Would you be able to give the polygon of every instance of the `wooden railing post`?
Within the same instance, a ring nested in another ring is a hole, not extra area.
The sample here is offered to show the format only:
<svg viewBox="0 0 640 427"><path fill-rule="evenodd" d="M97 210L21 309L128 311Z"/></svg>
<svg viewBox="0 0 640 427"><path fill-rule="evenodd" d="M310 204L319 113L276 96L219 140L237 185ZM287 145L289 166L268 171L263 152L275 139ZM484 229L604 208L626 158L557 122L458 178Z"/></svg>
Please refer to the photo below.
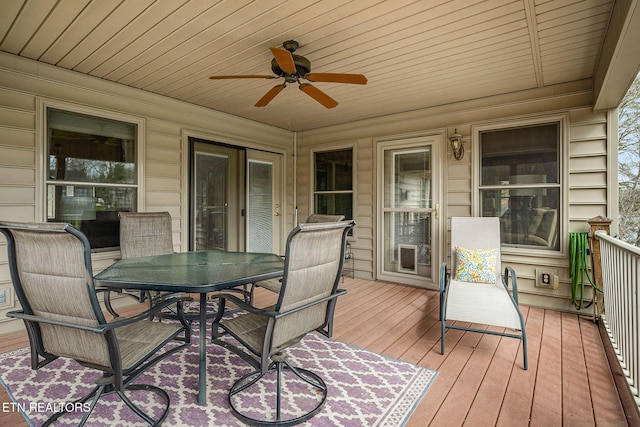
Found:
<svg viewBox="0 0 640 427"><path fill-rule="evenodd" d="M610 225L613 220L601 216L597 216L587 221L590 226L591 252L592 272L595 284L598 288L604 291L603 285L602 274L601 253L599 240L595 238L595 232L601 230L605 231L606 234L610 235ZM594 314L597 320L604 313L604 293L596 292L594 289L594 301L595 299Z"/></svg>

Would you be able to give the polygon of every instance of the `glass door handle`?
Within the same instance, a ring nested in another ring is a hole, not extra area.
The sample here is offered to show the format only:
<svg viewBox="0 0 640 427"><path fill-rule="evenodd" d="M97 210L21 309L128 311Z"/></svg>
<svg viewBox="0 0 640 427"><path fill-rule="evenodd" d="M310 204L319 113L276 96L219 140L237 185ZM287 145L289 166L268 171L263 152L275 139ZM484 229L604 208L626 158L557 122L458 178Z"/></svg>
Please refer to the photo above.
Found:
<svg viewBox="0 0 640 427"><path fill-rule="evenodd" d="M438 202L435 207L435 220L439 220L440 209L440 205Z"/></svg>

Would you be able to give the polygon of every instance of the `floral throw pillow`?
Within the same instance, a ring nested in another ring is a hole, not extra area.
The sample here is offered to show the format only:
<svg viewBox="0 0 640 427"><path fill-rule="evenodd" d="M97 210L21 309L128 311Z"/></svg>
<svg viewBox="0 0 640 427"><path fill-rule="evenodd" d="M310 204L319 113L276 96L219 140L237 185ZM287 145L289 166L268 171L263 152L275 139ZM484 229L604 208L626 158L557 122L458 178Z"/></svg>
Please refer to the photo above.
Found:
<svg viewBox="0 0 640 427"><path fill-rule="evenodd" d="M497 279L496 273L497 253L497 249L469 249L456 246L455 251L456 258L455 263L455 280L466 282L479 283L496 283Z"/></svg>

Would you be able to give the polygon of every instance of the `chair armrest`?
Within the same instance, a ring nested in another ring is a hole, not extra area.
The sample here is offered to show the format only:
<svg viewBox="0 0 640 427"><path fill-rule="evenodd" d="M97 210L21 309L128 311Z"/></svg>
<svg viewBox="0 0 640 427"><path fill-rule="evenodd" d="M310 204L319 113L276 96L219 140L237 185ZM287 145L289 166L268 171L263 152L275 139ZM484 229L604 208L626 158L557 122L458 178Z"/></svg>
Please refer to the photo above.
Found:
<svg viewBox="0 0 640 427"><path fill-rule="evenodd" d="M187 296L181 297L172 296L164 301L163 301L144 312L129 318L120 318L119 320L101 325L93 326L84 325L56 320L28 314L23 311L13 311L6 314L9 317L16 318L32 322L43 323L88 331L100 334L104 334L108 331L122 326L137 322L146 318L149 318L151 314L155 314L163 308L172 304L192 300L192 298Z"/></svg>
<svg viewBox="0 0 640 427"><path fill-rule="evenodd" d="M214 298L218 298L221 300L228 300L232 302L240 308L248 312L255 314L265 315L267 316L275 314L275 312L256 307L232 294L226 293L222 293L220 294L216 294Z"/></svg>
<svg viewBox="0 0 640 427"><path fill-rule="evenodd" d="M446 295L447 285L449 281L449 274L447 270L447 266L446 262L443 262L440 267L439 288L439 305L440 303L439 312L439 320L441 321L445 318L446 302Z"/></svg>
<svg viewBox="0 0 640 427"><path fill-rule="evenodd" d="M347 293L347 290L343 289L337 289L336 293L330 295L326 297L284 312L278 312L276 311L257 308L247 303L241 299L231 294L223 293L215 296L219 298L232 301L235 304L240 308L254 314L269 317L280 318L293 313L300 311L313 305L332 300Z"/></svg>
<svg viewBox="0 0 640 427"><path fill-rule="evenodd" d="M170 294L155 301L152 307L144 312L128 318L120 318L107 324L105 330L115 329L132 323L135 323L146 318L147 319L151 318L164 308L174 304L179 304L188 301L193 301L193 298L188 296L178 296L178 294ZM179 310L179 313L182 313L182 319L181 323L186 324L186 319L184 319L184 314L182 310Z"/></svg>
<svg viewBox="0 0 640 427"><path fill-rule="evenodd" d="M273 317L280 318L292 314L312 306L320 303L330 301L335 299L338 297L343 295L347 293L347 290L343 289L338 289L335 293L323 298L301 306L295 308L284 312L276 312L276 315Z"/></svg>
<svg viewBox="0 0 640 427"><path fill-rule="evenodd" d="M517 305L518 303L517 277L515 271L511 266L505 267L505 272L503 278L503 284L508 292L509 282L509 277L511 277L512 287L512 293L514 299Z"/></svg>
<svg viewBox="0 0 640 427"><path fill-rule="evenodd" d="M72 323L59 321L25 313L22 311L13 311L6 314L7 317L16 318L32 322L39 323L43 323L88 331L103 334L107 331L106 325L92 326L83 325Z"/></svg>
<svg viewBox="0 0 640 427"><path fill-rule="evenodd" d="M445 290L447 282L448 276L447 265L446 261L441 264L440 271L439 286L441 294Z"/></svg>

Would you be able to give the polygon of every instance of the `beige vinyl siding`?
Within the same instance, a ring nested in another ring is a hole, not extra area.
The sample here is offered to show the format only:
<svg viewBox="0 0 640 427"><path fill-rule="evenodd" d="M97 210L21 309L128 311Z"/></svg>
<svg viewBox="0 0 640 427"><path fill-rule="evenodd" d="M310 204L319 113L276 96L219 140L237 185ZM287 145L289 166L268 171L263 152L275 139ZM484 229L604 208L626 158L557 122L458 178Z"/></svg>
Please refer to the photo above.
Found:
<svg viewBox="0 0 640 427"><path fill-rule="evenodd" d="M565 160L563 166L567 169L563 175L567 181L563 184L566 191L565 199L564 226L569 228L561 229L564 242L560 252L548 253L541 251L526 252L508 251L503 255L503 265L511 265L517 272L520 297L522 303L569 311L573 310L571 299L571 282L567 243L569 231L588 231L587 220L598 215L607 216L609 195L607 165L607 112L593 113L590 108L568 109L566 123L568 140L564 152ZM561 284L557 290L535 287L536 267L556 270ZM448 185L460 179L452 176L451 171L465 167L461 163L448 159ZM459 204L453 203L455 196L448 203L449 216L464 214ZM466 156L470 154L468 144ZM447 195L452 196L451 187ZM538 116L544 120L544 113Z"/></svg>
<svg viewBox="0 0 640 427"><path fill-rule="evenodd" d="M570 125L569 176L569 218L571 231L587 231L586 220L599 215L604 216L609 216L608 202L609 196L608 182L610 178L607 171L609 162L607 150L607 112L601 112L593 113L590 108L570 111ZM617 135L611 137L613 141L617 141ZM612 148L611 153L618 152Z"/></svg>
<svg viewBox="0 0 640 427"><path fill-rule="evenodd" d="M472 171L478 155L474 150L472 127L477 124L500 123L522 119L555 120L560 116L566 117L564 133L567 139L562 151L564 200L563 219L563 245L560 252L534 251L507 251L503 256L504 264L513 266L517 270L521 302L527 304L568 311L572 310L567 242L569 231L586 231L588 227L586 220L598 215L610 216L612 197L607 167L610 162L609 151L615 155L615 150L608 146L607 131L611 125L607 122L607 112L591 112L589 92L578 86L575 94L556 97L551 94L543 99L523 99L516 102L512 96L479 101L427 111L419 118L412 112L374 122L353 123L305 133L305 151L333 145L341 137L349 136L358 141L358 204L358 233L353 244L356 259L376 252L375 231L370 240L361 225L375 224L376 197L370 201L362 193L370 182L375 182L375 160L369 161L369 156L375 152L375 147L364 143L378 138L391 139L392 135L441 133L446 149L441 151L441 174L443 193L441 215L440 249L444 260L449 261L450 216L472 216L476 211L476 200ZM561 286L555 290L535 287L536 267L557 270ZM465 156L460 162L452 157L448 138L455 129L464 136ZM306 201L311 190L306 169L298 167L298 199ZM375 276L374 256L370 262L356 262L356 276L363 277Z"/></svg>
<svg viewBox="0 0 640 427"><path fill-rule="evenodd" d="M303 222L312 212L313 201L312 197L313 183L313 166L312 162L313 156L309 149L300 149L300 143L298 143L299 147L297 152L296 167L296 197L297 217L298 223Z"/></svg>
<svg viewBox="0 0 640 427"><path fill-rule="evenodd" d="M298 221L303 222L312 212L314 204L313 195L314 182L313 172L314 168L313 159L313 150L328 150L339 149L353 146L354 152L354 170L355 176L354 189L354 214L357 225L353 238L349 238L353 255L355 273L357 277L373 279L375 247L374 243L375 229L374 213L375 191L375 161L373 139L362 139L357 141L347 142L342 141L334 144L324 144L310 148L306 145L298 149L297 172L297 193Z"/></svg>
<svg viewBox="0 0 640 427"><path fill-rule="evenodd" d="M35 194L36 186L35 102L34 97L20 92L12 93L8 90L4 89L0 98L0 204L6 208L1 217L7 220L34 220L36 200Z"/></svg>
<svg viewBox="0 0 640 427"><path fill-rule="evenodd" d="M36 199L35 124L34 97L26 94L3 89L0 93L0 205L1 212L0 219L14 221L33 221L36 217ZM0 291L4 291L7 302L0 310L0 322L7 318L3 315L11 309L15 309L17 304L9 274L7 249L3 238L0 247ZM22 322L14 322L15 328L21 327ZM0 323L0 332L4 331Z"/></svg>
<svg viewBox="0 0 640 427"><path fill-rule="evenodd" d="M297 157L293 156L293 134L286 131L61 69L8 55L0 55L0 220L42 220L43 214L39 164L41 153L36 153L36 124L39 97L102 109L143 118L145 122L143 180L145 210L168 210L173 216L174 243L176 250L187 250L186 192L188 176L183 148L185 132L211 136L215 140L248 147L282 152L285 156L286 219L285 232L293 226L296 205L299 221L303 221L313 207L311 151L354 144L356 165L355 213L358 226L352 242L357 277L374 278L376 269L376 138L389 139L395 135L440 133L445 146L439 158L442 184L440 248L445 260L448 249L449 217L471 215L474 211L473 164L478 154L473 152L472 126L479 123L493 123L520 118L566 115L569 141L564 150L566 188L564 221L568 228L563 231L586 231L586 220L597 215L609 216L614 208L610 204L615 190L609 170L615 150L607 144L617 136L607 135L611 128L606 112L592 113L592 88L583 82L566 84L560 96L555 95L557 88L503 95L418 111L413 111L375 119L297 133ZM523 302L551 308L571 309L568 264L565 246L563 252L553 255L506 254L505 261L517 269ZM557 269L562 284L558 290L536 288L534 282L536 266ZM465 156L460 162L452 158L447 138L456 129L464 136ZM0 243L0 289L11 289L4 243ZM111 264L117 254L104 253L94 256L94 267L97 271ZM10 326L0 323L0 334L19 326ZM2 307L0 311L0 322L7 322L3 314L11 307Z"/></svg>
<svg viewBox="0 0 640 427"><path fill-rule="evenodd" d="M520 297L522 303L569 311L573 310L571 299L571 282L567 243L569 231L588 231L587 220L598 215L607 216L609 195L607 165L607 112L593 113L590 108L567 109L566 133L568 140L563 154L566 180L564 187L566 191L563 217L565 229L560 229L564 242L560 252L547 253L543 251L507 251L503 256L503 265L511 265L517 272ZM460 162L453 160L449 152L447 160L447 205L448 217L467 214L464 196L472 194L465 192L464 183L465 178L471 179L471 175L465 175L465 171L471 171L470 160L477 161L477 153L470 152L474 144L465 144L466 151L465 158ZM559 276L560 286L555 290L535 286L536 268L543 268L555 270ZM466 135L464 126L457 126L459 131ZM545 114L541 113L534 117L544 119ZM473 208L469 206L471 213Z"/></svg>
<svg viewBox="0 0 640 427"><path fill-rule="evenodd" d="M187 226L188 172L183 167L183 159L189 154L182 151L184 129L211 135L218 141L253 148L270 150L283 153L286 158L292 158L293 137L290 132L109 82L24 59L0 55L0 220L25 221L43 221L44 217L42 173L43 155L38 149L43 146L38 140L36 124L40 99L53 101L127 115L144 120L143 154L145 159L142 163L143 177L140 189L143 193L144 211L169 211L173 219L173 238L175 251L188 250ZM0 237L0 289L11 293L11 302L0 308L0 334L22 328L22 323L7 319L4 314L17 305L12 291L4 239ZM115 252L94 254L94 273L108 266L120 255ZM285 163L287 206L293 206L293 183L291 170L293 160ZM289 230L293 223L293 218L287 218L285 229Z"/></svg>
<svg viewBox="0 0 640 427"><path fill-rule="evenodd" d="M473 211L472 202L472 195L471 191L472 187L472 159L474 158L473 147L471 143L471 126L467 124L456 127L448 130L447 135L445 135L446 147L444 151L444 162L445 166L443 174L444 182L444 212L447 218L454 216L470 216ZM465 148L465 152L464 157L460 160L455 160L452 154L449 142L448 137L453 134L456 130L463 135L463 144ZM444 228L448 230L450 224L446 223ZM445 251L446 258L448 251Z"/></svg>
<svg viewBox="0 0 640 427"><path fill-rule="evenodd" d="M372 139L363 139L357 141L355 154L357 161L355 192L356 207L355 207L357 226L355 238L351 244L353 253L355 274L362 278L369 279L374 278L375 240L376 231L375 210L376 179L370 179L375 176L376 165L375 158L375 147Z"/></svg>
<svg viewBox="0 0 640 427"><path fill-rule="evenodd" d="M182 192L184 185L188 179L187 172L182 170L182 165L180 161L176 162L176 159L181 159L181 129L179 124L157 120L148 120L146 127L146 141L144 153L144 202L146 211L167 211L172 215L173 235L173 240L176 251L185 250L188 240L188 235L182 236L182 223L188 220L182 218L181 201L183 197Z"/></svg>

